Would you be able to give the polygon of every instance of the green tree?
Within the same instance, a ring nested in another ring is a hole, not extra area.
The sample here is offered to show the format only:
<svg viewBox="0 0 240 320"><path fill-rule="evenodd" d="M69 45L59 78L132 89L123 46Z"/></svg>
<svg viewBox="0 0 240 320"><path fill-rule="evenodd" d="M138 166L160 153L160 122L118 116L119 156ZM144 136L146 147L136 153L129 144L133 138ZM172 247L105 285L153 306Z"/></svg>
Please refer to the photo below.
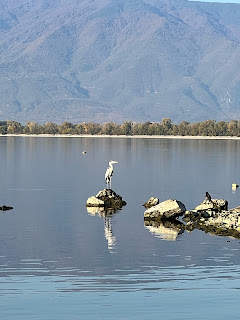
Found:
<svg viewBox="0 0 240 320"><path fill-rule="evenodd" d="M21 124L19 122L13 121L7 121L7 134L21 134L23 132L23 128Z"/></svg>
<svg viewBox="0 0 240 320"><path fill-rule="evenodd" d="M178 134L182 136L190 135L189 124L189 122L183 121L178 125Z"/></svg>
<svg viewBox="0 0 240 320"><path fill-rule="evenodd" d="M239 122L236 120L231 120L228 125L228 132L230 136L239 136Z"/></svg>
<svg viewBox="0 0 240 320"><path fill-rule="evenodd" d="M91 123L87 123L85 127L85 133L88 134L95 135L99 133L101 129L100 125L92 122Z"/></svg>
<svg viewBox="0 0 240 320"><path fill-rule="evenodd" d="M7 134L7 121L0 121L0 134Z"/></svg>
<svg viewBox="0 0 240 320"><path fill-rule="evenodd" d="M215 127L216 121L214 120L207 120L205 121L200 123L199 128L199 135L206 136L214 136L216 135L216 131Z"/></svg>
<svg viewBox="0 0 240 320"><path fill-rule="evenodd" d="M132 131L133 123L131 122L127 122L127 121L123 123L120 127L120 130L122 131L120 131L122 135L132 135Z"/></svg>
<svg viewBox="0 0 240 320"><path fill-rule="evenodd" d="M41 131L41 127L38 123L31 121L29 123L28 121L25 127L24 126L23 133L26 134L38 134L42 133Z"/></svg>
<svg viewBox="0 0 240 320"><path fill-rule="evenodd" d="M228 123L224 121L220 121L220 122L215 123L215 128L216 136L227 136L228 134Z"/></svg>
<svg viewBox="0 0 240 320"><path fill-rule="evenodd" d="M75 130L76 134L83 135L81 134L85 134L85 128L83 124L80 123L75 126Z"/></svg>
<svg viewBox="0 0 240 320"><path fill-rule="evenodd" d="M172 122L170 118L166 118L162 119L162 124L161 122L163 130L163 134L168 135L172 134L171 133L172 127Z"/></svg>
<svg viewBox="0 0 240 320"><path fill-rule="evenodd" d="M43 129L43 133L46 134L57 134L58 132L58 125L54 123L50 122L48 122L44 124Z"/></svg>
<svg viewBox="0 0 240 320"><path fill-rule="evenodd" d="M65 122L59 126L59 133L62 134L74 134L74 129L75 129L73 124L69 122Z"/></svg>

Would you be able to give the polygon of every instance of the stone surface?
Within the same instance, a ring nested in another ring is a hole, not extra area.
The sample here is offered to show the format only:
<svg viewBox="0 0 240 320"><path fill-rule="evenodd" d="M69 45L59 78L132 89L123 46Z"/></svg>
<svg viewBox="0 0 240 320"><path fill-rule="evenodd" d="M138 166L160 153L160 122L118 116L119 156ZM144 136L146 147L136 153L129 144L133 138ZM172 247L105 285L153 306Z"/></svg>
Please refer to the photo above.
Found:
<svg viewBox="0 0 240 320"><path fill-rule="evenodd" d="M86 205L89 207L103 207L105 206L104 201L101 200L94 196L91 196L91 197L87 199L87 201Z"/></svg>
<svg viewBox="0 0 240 320"><path fill-rule="evenodd" d="M170 199L159 204L148 209L144 212L144 218L153 219L157 218L164 219L173 219L177 218L183 214L186 210L185 205L179 201Z"/></svg>
<svg viewBox="0 0 240 320"><path fill-rule="evenodd" d="M240 238L240 207L234 208L230 210L222 210L220 211L219 207L226 207L226 200L220 200L215 202L219 205L218 211L214 208L208 208L208 210L203 211L201 206L200 210L196 210L186 211L183 218L183 221L186 222L185 228L189 231L196 229L202 230L213 235L230 236L237 238Z"/></svg>
<svg viewBox="0 0 240 320"><path fill-rule="evenodd" d="M95 197L93 196L89 198L88 197L87 204L85 204L89 207L102 207L116 209L121 209L123 205L124 207L126 204L126 202L122 199L123 198L111 189L105 189L100 191L99 191Z"/></svg>
<svg viewBox="0 0 240 320"><path fill-rule="evenodd" d="M159 204L159 200L158 198L150 197L150 199L145 203L142 205L146 208L150 208L151 207Z"/></svg>
<svg viewBox="0 0 240 320"><path fill-rule="evenodd" d="M211 201L207 200L205 200L199 205L195 208L195 210L200 211L204 211L210 209L214 210L218 212L221 212L223 210L228 210L228 202L226 200L222 199L212 199Z"/></svg>

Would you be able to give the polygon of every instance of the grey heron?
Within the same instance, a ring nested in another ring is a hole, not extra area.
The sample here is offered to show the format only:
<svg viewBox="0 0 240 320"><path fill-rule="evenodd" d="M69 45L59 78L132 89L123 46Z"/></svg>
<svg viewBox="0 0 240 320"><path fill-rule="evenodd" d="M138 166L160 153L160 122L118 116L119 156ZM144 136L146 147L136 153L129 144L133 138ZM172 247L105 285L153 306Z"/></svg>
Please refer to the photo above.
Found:
<svg viewBox="0 0 240 320"><path fill-rule="evenodd" d="M113 173L113 164L115 163L119 163L116 161L111 160L110 162L109 160L109 165L106 171L105 176L105 181L107 185L107 190L108 188L109 183L110 185L110 190L111 188L111 180Z"/></svg>

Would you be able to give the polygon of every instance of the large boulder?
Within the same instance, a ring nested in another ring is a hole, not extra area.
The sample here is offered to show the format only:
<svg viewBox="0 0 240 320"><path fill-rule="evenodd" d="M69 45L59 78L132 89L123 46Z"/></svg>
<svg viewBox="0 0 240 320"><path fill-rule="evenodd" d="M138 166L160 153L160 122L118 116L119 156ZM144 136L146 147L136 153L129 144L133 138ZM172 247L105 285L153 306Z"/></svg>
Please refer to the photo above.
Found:
<svg viewBox="0 0 240 320"><path fill-rule="evenodd" d="M93 196L87 199L87 204L85 204L89 207L102 207L116 209L120 209L127 204L126 203L123 199L121 199L123 198L111 189L105 189L100 191L99 191L95 197Z"/></svg>
<svg viewBox="0 0 240 320"><path fill-rule="evenodd" d="M185 205L181 202L177 200L175 200L169 199L159 204L148 209L144 212L144 218L147 219L157 219L155 218L164 219L173 219L177 218L183 214L186 210Z"/></svg>

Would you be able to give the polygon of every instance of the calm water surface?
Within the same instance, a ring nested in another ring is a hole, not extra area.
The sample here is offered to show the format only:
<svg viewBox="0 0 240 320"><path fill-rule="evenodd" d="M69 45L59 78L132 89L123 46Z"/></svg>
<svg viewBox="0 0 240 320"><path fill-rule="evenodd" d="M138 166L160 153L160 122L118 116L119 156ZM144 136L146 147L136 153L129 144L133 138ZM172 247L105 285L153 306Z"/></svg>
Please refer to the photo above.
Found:
<svg viewBox="0 0 240 320"><path fill-rule="evenodd" d="M231 183L240 183L240 141L184 140L171 139L45 138L0 137L0 160L1 170L0 205L11 205L15 209L0 214L0 315L3 320L22 319L148 319L154 317L169 319L239 319L240 277L240 240L206 234L198 230L177 234L175 229L168 229L163 226L151 227L144 225L142 204L154 195L162 201L170 198L182 201L188 209L193 209L203 200L206 190L214 197L228 200L230 208L240 205L239 190L231 191ZM86 199L105 187L104 174L110 159L117 161L111 187L127 201L127 206L110 217L86 209Z"/></svg>

